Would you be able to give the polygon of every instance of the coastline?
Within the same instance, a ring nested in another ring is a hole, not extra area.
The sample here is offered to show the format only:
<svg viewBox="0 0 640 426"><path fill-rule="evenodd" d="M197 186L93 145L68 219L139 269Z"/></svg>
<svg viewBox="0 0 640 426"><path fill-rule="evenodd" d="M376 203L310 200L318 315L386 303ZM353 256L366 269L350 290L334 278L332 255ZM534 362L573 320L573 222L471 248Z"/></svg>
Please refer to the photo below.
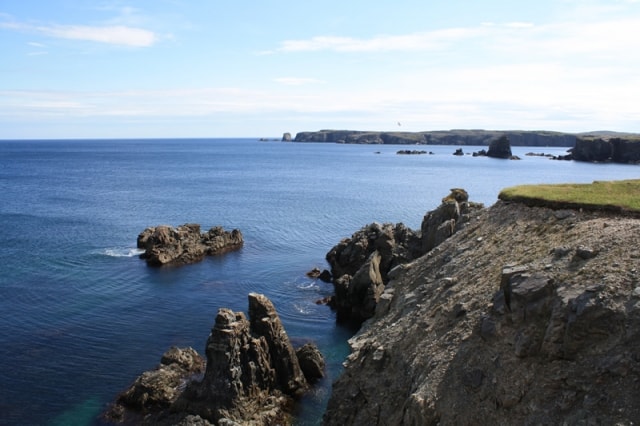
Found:
<svg viewBox="0 0 640 426"><path fill-rule="evenodd" d="M323 424L366 425L385 419L385 424L473 424L480 418L491 424L509 424L579 422L630 424L640 415L636 402L640 396L640 361L632 355L640 350L640 290L635 249L640 242L640 220L611 213L572 209L556 210L545 207L530 207L520 203L500 201L472 217L466 227L423 256L405 265L387 286L385 308L376 313L349 342L352 349L342 376L335 382Z"/></svg>

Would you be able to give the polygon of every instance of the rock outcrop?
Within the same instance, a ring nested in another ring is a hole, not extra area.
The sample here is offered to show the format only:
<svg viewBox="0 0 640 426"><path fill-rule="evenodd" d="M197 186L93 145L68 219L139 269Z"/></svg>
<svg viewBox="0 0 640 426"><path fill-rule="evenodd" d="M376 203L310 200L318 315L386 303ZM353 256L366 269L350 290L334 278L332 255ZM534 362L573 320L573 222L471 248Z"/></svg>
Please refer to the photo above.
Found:
<svg viewBox="0 0 640 426"><path fill-rule="evenodd" d="M225 308L220 309L206 344L206 367L202 375L204 361L191 349L172 355L165 354L161 366L154 371L145 373L126 391L121 394L106 417L113 421L130 421L136 418L136 423L151 424L239 424L258 425L291 424L291 411L294 401L309 388L309 384L323 375L324 361L315 344L307 344L295 352L273 304L263 295L252 293L249 297L249 319L241 312L234 312Z"/></svg>
<svg viewBox="0 0 640 426"><path fill-rule="evenodd" d="M423 256L393 272L375 314L350 341L352 349L344 371L335 384L324 419L324 425L417 424L634 424L640 416L640 317L639 220L609 213L552 209L498 201L494 206L472 214L464 227Z"/></svg>
<svg viewBox="0 0 640 426"><path fill-rule="evenodd" d="M285 142L290 142L292 141L292 137L291 133L287 132L285 132L284 134L283 132L282 141Z"/></svg>
<svg viewBox="0 0 640 426"><path fill-rule="evenodd" d="M151 266L174 265L182 265L200 261L206 256L216 255L235 250L241 248L244 243L242 233L237 229L226 231L221 227L215 227L204 233L200 233L200 224L185 224L176 228L166 225L147 228L137 237L137 247L146 251L139 257L146 260L147 264Z"/></svg>
<svg viewBox="0 0 640 426"><path fill-rule="evenodd" d="M503 135L490 143L487 153L487 157L506 159L512 158L512 154L510 142L507 136Z"/></svg>
<svg viewBox="0 0 640 426"><path fill-rule="evenodd" d="M478 204L468 202L468 193L462 189L454 188L449 196L445 197L439 207L425 215L420 231L414 231L402 224L382 224L374 223L364 227L349 238L344 239L327 253L326 258L331 268L335 293L328 304L336 310L338 321L349 321L360 322L372 317L389 281L389 274L391 270L421 256L464 227L473 211L483 207Z"/></svg>

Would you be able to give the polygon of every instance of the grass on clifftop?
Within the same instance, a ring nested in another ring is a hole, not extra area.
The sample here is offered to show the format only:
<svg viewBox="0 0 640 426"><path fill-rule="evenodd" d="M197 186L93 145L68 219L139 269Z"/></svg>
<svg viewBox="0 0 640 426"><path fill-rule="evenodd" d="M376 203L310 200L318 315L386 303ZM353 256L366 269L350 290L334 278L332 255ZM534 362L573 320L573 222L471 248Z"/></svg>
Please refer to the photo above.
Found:
<svg viewBox="0 0 640 426"><path fill-rule="evenodd" d="M624 180L622 181L595 181L590 184L558 184L524 185L506 188L501 191L498 197L500 200L521 202L528 205L543 206L554 208L583 208L591 210L603 210L608 211L640 213L640 180Z"/></svg>

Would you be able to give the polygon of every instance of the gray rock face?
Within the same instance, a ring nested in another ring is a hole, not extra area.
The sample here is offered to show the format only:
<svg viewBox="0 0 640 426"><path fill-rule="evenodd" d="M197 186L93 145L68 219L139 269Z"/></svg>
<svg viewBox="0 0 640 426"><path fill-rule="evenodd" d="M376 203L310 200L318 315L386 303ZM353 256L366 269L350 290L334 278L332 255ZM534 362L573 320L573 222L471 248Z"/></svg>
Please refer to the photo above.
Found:
<svg viewBox="0 0 640 426"><path fill-rule="evenodd" d="M200 224L184 224L176 228L165 225L147 228L137 237L137 247L146 250L141 256L151 266L174 265L182 265L200 261L206 256L216 255L241 248L244 243L242 233L238 230L226 231L221 227L215 227L204 233L200 233Z"/></svg>
<svg viewBox="0 0 640 426"><path fill-rule="evenodd" d="M612 146L610 142L601 138L585 139L587 138L577 138L575 145L572 151L573 159L577 161L596 162L602 162L609 161L612 155Z"/></svg>
<svg viewBox="0 0 640 426"><path fill-rule="evenodd" d="M241 312L234 312L225 308L219 310L206 345L206 369L201 357L192 350L171 350L164 355L161 366L154 371L143 373L130 388L122 394L106 417L112 421L119 422L137 419L136 423L151 424L237 424L263 425L291 423L290 411L296 398L306 391L309 385L298 360L303 358L310 377L317 377L324 369L324 361L320 353L314 345L309 345L298 354L294 350L271 301L263 295L251 293L249 297L249 319Z"/></svg>
<svg viewBox="0 0 640 426"><path fill-rule="evenodd" d="M353 320L357 322L364 320L372 316L379 298L383 291L388 279L387 273L395 266L409 261L420 255L421 248L419 235L401 223L395 225L374 223L364 227L349 238L344 239L327 253L326 258L331 267L331 273L334 279L335 294L329 305L336 309L339 321Z"/></svg>
<svg viewBox="0 0 640 426"><path fill-rule="evenodd" d="M611 138L610 142L612 146L612 161L619 163L640 164L640 140L632 140L621 138Z"/></svg>
<svg viewBox="0 0 640 426"><path fill-rule="evenodd" d="M422 257L393 272L393 291L385 291L385 305L349 343L352 349L345 370L334 386L324 419L324 425L483 424L634 424L640 416L640 297L637 248L640 244L640 219L574 210L572 215L556 215L552 209L500 203L473 215L465 227Z"/></svg>

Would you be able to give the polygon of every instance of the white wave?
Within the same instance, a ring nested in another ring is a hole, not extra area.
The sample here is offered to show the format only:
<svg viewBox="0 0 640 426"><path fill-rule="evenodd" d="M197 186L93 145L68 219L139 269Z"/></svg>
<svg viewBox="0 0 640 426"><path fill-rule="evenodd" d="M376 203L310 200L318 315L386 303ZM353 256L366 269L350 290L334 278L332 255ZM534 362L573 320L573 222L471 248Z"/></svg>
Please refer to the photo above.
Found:
<svg viewBox="0 0 640 426"><path fill-rule="evenodd" d="M307 304L297 303L293 303L294 310L299 314L308 315L312 312L311 305Z"/></svg>
<svg viewBox="0 0 640 426"><path fill-rule="evenodd" d="M101 251L101 254L111 257L133 257L138 256L146 251L138 248L125 248L119 247L121 248L107 248Z"/></svg>
<svg viewBox="0 0 640 426"><path fill-rule="evenodd" d="M301 290L319 290L320 287L319 287L315 281L311 281L313 282L302 282L296 283L296 287Z"/></svg>

